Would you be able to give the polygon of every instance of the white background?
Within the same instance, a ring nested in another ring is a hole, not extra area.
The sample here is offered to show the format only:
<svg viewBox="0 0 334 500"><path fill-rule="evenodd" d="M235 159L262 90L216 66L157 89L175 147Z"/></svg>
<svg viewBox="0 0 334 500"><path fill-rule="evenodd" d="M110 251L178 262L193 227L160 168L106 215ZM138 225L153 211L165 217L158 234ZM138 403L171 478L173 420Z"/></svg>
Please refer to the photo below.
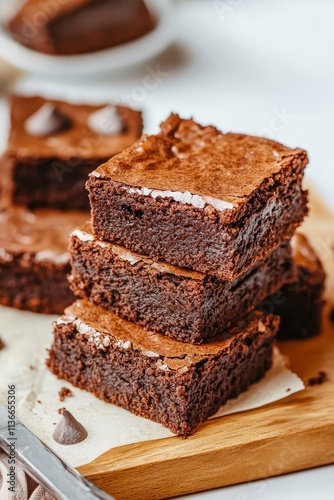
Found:
<svg viewBox="0 0 334 500"><path fill-rule="evenodd" d="M81 77L76 81L65 81L63 74L51 82L41 77L30 77L26 83L31 91L51 92L55 96L83 100L101 101L114 98L144 109L146 132L155 132L160 121L173 110L184 116L192 116L204 123L212 123L223 129L270 136L290 146L298 146L309 150L310 162L307 175L334 211L334 167L332 158L334 141L334 3L330 0L178 0L175 24L178 42L159 60L149 61L143 66L120 73L101 77ZM194 495L190 498L236 500L279 500L332 500L334 496L334 465L287 476Z"/></svg>

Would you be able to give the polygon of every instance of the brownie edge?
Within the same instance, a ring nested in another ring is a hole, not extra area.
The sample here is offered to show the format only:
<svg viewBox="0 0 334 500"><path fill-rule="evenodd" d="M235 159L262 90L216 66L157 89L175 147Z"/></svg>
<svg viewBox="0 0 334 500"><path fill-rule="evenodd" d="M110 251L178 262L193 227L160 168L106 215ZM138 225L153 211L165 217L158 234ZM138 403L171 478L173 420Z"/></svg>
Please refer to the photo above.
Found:
<svg viewBox="0 0 334 500"><path fill-rule="evenodd" d="M253 311L233 328L207 343L197 346L178 342L156 333L150 332L82 299L70 306L54 325L54 339L46 365L56 376L92 393L98 398L125 408L135 414L162 424L176 434L183 436L191 435L198 426L217 411L222 404L244 391L252 384L262 378L272 363L273 344L279 321L278 317L265 315L259 311Z"/></svg>

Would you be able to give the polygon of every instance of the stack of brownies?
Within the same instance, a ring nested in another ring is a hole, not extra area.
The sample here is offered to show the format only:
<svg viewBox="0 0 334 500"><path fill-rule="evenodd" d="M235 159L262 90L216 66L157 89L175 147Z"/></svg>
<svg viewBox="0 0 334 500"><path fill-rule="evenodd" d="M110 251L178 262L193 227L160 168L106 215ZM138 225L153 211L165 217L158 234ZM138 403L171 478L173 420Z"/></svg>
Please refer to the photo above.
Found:
<svg viewBox="0 0 334 500"><path fill-rule="evenodd" d="M236 396L262 377L272 364L273 345L280 319L253 307L297 277L290 240L307 212L307 194L301 187L307 159L306 151L291 149L270 140L231 133L223 134L211 125L205 127L172 114L162 125L159 135L144 136L130 147L93 171L87 184L91 207L91 221L77 228L71 236L70 250L72 270L70 280L72 291L81 298L67 309L54 326L54 340L47 363L53 373L107 401L162 424L176 434L187 436L229 399Z"/></svg>
<svg viewBox="0 0 334 500"><path fill-rule="evenodd" d="M102 163L132 144L142 133L141 113L125 107L108 105L100 106L74 104L32 96L12 95L10 102L11 125L7 149L1 161L0 212L0 304L41 313L61 313L75 298L69 288L66 276L70 272L68 248L68 237L73 228L87 220L89 205L85 184L89 173Z"/></svg>

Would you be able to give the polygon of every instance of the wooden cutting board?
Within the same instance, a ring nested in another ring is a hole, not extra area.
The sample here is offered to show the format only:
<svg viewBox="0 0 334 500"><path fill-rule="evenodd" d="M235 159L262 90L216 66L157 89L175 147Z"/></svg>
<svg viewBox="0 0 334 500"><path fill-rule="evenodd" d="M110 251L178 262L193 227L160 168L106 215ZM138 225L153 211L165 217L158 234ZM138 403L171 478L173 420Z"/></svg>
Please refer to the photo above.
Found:
<svg viewBox="0 0 334 500"><path fill-rule="evenodd" d="M79 468L80 472L102 489L113 495L117 499L155 500L283 474L327 464L334 463L334 326L329 319L330 303L324 311L324 326L322 335L317 338L305 341L279 343L280 350L290 357L291 368L305 381L306 389L281 401L261 408L208 421L193 436L186 439L175 437L119 447L103 454L91 463ZM312 216L305 224L305 233L309 235L325 265L328 274L327 293L330 302L334 303L334 256L332 248L334 241L334 217L316 200L312 200ZM320 385L308 386L308 379L317 375L320 370L327 373L328 381Z"/></svg>

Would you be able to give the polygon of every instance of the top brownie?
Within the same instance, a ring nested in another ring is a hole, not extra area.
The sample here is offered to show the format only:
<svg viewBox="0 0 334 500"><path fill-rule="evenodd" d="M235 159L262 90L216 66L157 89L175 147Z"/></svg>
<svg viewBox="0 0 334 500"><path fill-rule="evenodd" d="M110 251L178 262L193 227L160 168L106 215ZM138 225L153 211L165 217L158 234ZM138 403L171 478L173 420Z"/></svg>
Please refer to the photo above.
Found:
<svg viewBox="0 0 334 500"><path fill-rule="evenodd" d="M89 205L84 186L89 173L99 165L132 144L142 134L142 120L140 112L123 106L77 104L47 99L37 96L12 95L10 100L11 116L11 125L7 149L3 159L4 179L9 203L22 204L31 207L47 207L73 209L88 209Z"/></svg>
<svg viewBox="0 0 334 500"><path fill-rule="evenodd" d="M301 186L307 159L307 153L300 149L291 149L271 140L232 133L224 134L212 126L203 127L192 120L182 119L176 115L171 115L161 126L160 134L153 136L144 136L130 147L101 166L91 173L87 186L90 196L94 234L99 239L113 241L139 253L163 260L175 265L214 275L227 280L234 279L280 243L281 239L291 237L307 212L307 195Z"/></svg>
<svg viewBox="0 0 334 500"><path fill-rule="evenodd" d="M88 0L54 1L44 2L40 0L26 0L17 13L9 23L8 28L13 38L20 43L34 50L44 53L60 55L80 54L100 50L118 45L135 39L151 31L154 26L154 21L143 0Z"/></svg>

